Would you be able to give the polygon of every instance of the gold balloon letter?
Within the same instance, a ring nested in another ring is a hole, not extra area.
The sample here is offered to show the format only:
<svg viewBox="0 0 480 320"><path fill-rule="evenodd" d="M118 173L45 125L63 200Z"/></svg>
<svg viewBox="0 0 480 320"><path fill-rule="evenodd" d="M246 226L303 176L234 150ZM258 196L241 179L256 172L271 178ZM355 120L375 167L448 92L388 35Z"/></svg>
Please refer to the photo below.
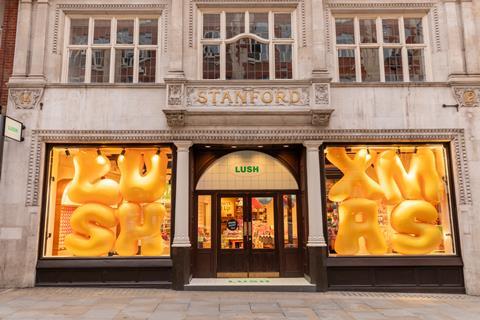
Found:
<svg viewBox="0 0 480 320"><path fill-rule="evenodd" d="M110 179L102 179L110 170L110 162L104 155L97 155L95 151L91 150L89 151L80 151L73 159L74 162L75 174L73 179L69 186L68 196L73 202L82 203L98 203L106 205L117 205L121 200L121 196L118 183Z"/></svg>
<svg viewBox="0 0 480 320"><path fill-rule="evenodd" d="M152 256L161 255L163 251L163 240L161 236L161 225L166 212L165 207L159 203L154 203L148 204L143 207L143 220L142 217L142 206L132 203L124 203L118 208L117 215L120 225L120 233L116 242L115 247L118 254L122 256L132 256L137 254L138 248L138 240L142 240L142 256Z"/></svg>
<svg viewBox="0 0 480 320"><path fill-rule="evenodd" d="M339 227L337 237L335 243L335 249L338 254L345 255L355 255L359 250L359 238L363 237L365 241L367 251L371 254L384 254L387 250L386 242L378 224L378 209L376 201L365 199L355 198L343 202L339 208Z"/></svg>
<svg viewBox="0 0 480 320"><path fill-rule="evenodd" d="M107 254L113 248L115 241L115 234L109 229L116 225L114 209L104 205L92 203L84 205L76 209L73 214L70 222L74 233L67 235L65 239L65 246L74 256L102 256Z"/></svg>
<svg viewBox="0 0 480 320"><path fill-rule="evenodd" d="M395 251L404 254L426 254L431 252L438 247L442 240L442 234L437 225L438 213L434 206L428 202L421 200L406 200L396 206L391 215L391 226L399 233L393 235L392 242L392 246Z"/></svg>
<svg viewBox="0 0 480 320"><path fill-rule="evenodd" d="M128 150L124 156L120 156L118 162L121 172L120 187L124 199L130 202L141 203L150 203L159 199L164 193L166 185L166 175L168 158L165 152L158 155L153 151ZM145 164L146 171L147 170L145 174L141 174Z"/></svg>
<svg viewBox="0 0 480 320"><path fill-rule="evenodd" d="M376 162L375 166L379 182L385 194L388 204L397 204L405 199L412 200L416 200L423 199L434 204L438 203L441 199L443 192L443 184L436 168L436 161L435 156L431 149L427 147L419 147L416 153L412 157L408 174L400 159L394 150L388 150L381 153Z"/></svg>
<svg viewBox="0 0 480 320"><path fill-rule="evenodd" d="M373 150L370 155L366 149L359 150L352 160L347 154L345 148L337 147L331 147L327 149L327 159L334 165L341 170L344 175L337 183L333 185L329 192L328 197L331 201L340 202L350 198L358 197L359 198L379 199L383 197L383 193L378 184L373 179L369 177L365 171L371 166L376 154Z"/></svg>

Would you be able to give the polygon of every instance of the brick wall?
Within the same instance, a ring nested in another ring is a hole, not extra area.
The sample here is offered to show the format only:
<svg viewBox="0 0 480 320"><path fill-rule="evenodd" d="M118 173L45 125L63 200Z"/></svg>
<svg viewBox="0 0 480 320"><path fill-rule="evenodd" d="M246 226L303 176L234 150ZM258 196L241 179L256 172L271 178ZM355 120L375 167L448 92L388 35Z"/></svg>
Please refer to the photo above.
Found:
<svg viewBox="0 0 480 320"><path fill-rule="evenodd" d="M16 30L17 26L18 4L19 0L5 0L5 6L3 24L2 29L3 29L1 41L0 54L0 105L2 108L2 113L5 113L8 99L8 90L6 85L12 73L13 67L13 62L15 47Z"/></svg>

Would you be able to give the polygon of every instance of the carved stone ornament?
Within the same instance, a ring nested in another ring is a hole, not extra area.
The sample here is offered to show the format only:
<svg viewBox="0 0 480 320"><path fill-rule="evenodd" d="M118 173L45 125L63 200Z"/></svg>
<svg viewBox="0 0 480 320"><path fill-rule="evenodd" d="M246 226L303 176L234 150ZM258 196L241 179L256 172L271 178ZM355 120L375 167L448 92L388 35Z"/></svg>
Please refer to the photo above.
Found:
<svg viewBox="0 0 480 320"><path fill-rule="evenodd" d="M329 105L330 103L330 88L329 84L325 83L322 83L318 84L314 84L314 90L315 104L318 105Z"/></svg>
<svg viewBox="0 0 480 320"><path fill-rule="evenodd" d="M312 120L311 124L314 126L319 126L324 127L328 126L330 119L332 112L333 114L333 109L322 109L318 110L313 110L311 111L312 115Z"/></svg>
<svg viewBox="0 0 480 320"><path fill-rule="evenodd" d="M185 126L185 110L163 110L164 113L166 117L168 126L171 127L181 127Z"/></svg>
<svg viewBox="0 0 480 320"><path fill-rule="evenodd" d="M454 87L453 89L455 98L460 107L479 107L480 105L480 87Z"/></svg>
<svg viewBox="0 0 480 320"><path fill-rule="evenodd" d="M9 90L9 95L12 102L13 102L16 109L34 109L38 105L43 94L43 88L28 89L26 88L13 88Z"/></svg>
<svg viewBox="0 0 480 320"><path fill-rule="evenodd" d="M183 91L183 84L169 84L168 87L168 101L167 101L169 106L180 106L182 105Z"/></svg>

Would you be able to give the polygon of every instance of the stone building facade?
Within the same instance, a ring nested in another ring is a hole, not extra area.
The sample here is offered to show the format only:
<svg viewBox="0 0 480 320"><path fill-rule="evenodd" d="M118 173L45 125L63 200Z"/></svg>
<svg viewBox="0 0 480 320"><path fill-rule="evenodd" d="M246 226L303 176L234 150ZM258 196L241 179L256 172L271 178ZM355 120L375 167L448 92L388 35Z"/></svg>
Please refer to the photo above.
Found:
<svg viewBox="0 0 480 320"><path fill-rule="evenodd" d="M480 293L480 218L476 213L480 208L479 141L476 120L480 103L480 2L476 0L382 0L132 0L126 1L20 0L13 73L9 81L8 115L26 125L23 143L6 139L0 185L0 283L7 287L72 284L162 286L181 290L191 288L196 278L302 278L307 284L300 290L387 290Z"/></svg>

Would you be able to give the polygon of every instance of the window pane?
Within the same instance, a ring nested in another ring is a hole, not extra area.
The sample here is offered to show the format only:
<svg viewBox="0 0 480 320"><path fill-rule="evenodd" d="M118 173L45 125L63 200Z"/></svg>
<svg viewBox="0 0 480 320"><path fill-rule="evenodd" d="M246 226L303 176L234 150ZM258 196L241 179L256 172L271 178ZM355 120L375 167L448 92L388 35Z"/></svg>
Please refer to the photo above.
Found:
<svg viewBox="0 0 480 320"><path fill-rule="evenodd" d="M298 248L297 217L297 202L296 195L290 194L292 195L283 195L282 200L283 198L283 210L284 232L284 248Z"/></svg>
<svg viewBox="0 0 480 320"><path fill-rule="evenodd" d="M139 70L138 81L141 83L154 83L156 80L156 50L139 50Z"/></svg>
<svg viewBox="0 0 480 320"><path fill-rule="evenodd" d="M338 49L338 58L339 80L342 82L355 82L356 80L355 52L355 49Z"/></svg>
<svg viewBox="0 0 480 320"><path fill-rule="evenodd" d="M267 39L269 38L269 31L268 26L269 28L268 17L268 13L250 13L249 15L250 27L249 25L250 31L250 33L257 35L260 37Z"/></svg>
<svg viewBox="0 0 480 320"><path fill-rule="evenodd" d="M133 44L134 22L134 20L118 20L117 23L117 44Z"/></svg>
<svg viewBox="0 0 480 320"><path fill-rule="evenodd" d="M422 49L409 49L408 50L407 49L408 57L410 81L425 81L424 59L424 55L423 54L424 50Z"/></svg>
<svg viewBox="0 0 480 320"><path fill-rule="evenodd" d="M292 79L292 45L275 45L275 75L276 79Z"/></svg>
<svg viewBox="0 0 480 320"><path fill-rule="evenodd" d="M362 81L369 82L376 81L380 81L379 55L379 52L377 48L363 48L360 50L361 58L361 67Z"/></svg>
<svg viewBox="0 0 480 320"><path fill-rule="evenodd" d="M226 38L230 38L245 32L245 14L243 13L226 13Z"/></svg>
<svg viewBox="0 0 480 320"><path fill-rule="evenodd" d="M133 77L134 55L134 49L116 49L115 60L115 82L120 83L133 83Z"/></svg>
<svg viewBox="0 0 480 320"><path fill-rule="evenodd" d="M88 44L88 38L89 20L87 19L71 19L70 24L70 44L75 45L84 45Z"/></svg>
<svg viewBox="0 0 480 320"><path fill-rule="evenodd" d="M220 14L204 14L203 17L203 38L208 39L216 38L220 38Z"/></svg>
<svg viewBox="0 0 480 320"><path fill-rule="evenodd" d="M86 50L70 50L69 61L68 78L68 82L84 82L85 78Z"/></svg>
<svg viewBox="0 0 480 320"><path fill-rule="evenodd" d="M198 238L198 249L210 249L212 244L211 234L211 225L212 201L210 195L199 195L198 198Z"/></svg>
<svg viewBox="0 0 480 320"><path fill-rule="evenodd" d="M383 33L383 39L384 43L400 43L398 19L384 19L383 21L382 19Z"/></svg>
<svg viewBox="0 0 480 320"><path fill-rule="evenodd" d="M406 43L423 43L424 41L423 36L423 32L422 19L420 18L404 18L405 36Z"/></svg>
<svg viewBox="0 0 480 320"><path fill-rule="evenodd" d="M124 256L170 256L171 186L172 175L171 162L172 150L167 147L147 146L135 148L112 145L98 148L100 155L97 154L97 148L92 146L53 148L49 155L50 163L50 175L47 198L45 232L45 245L43 249L43 256L52 257L106 258ZM95 192L84 192L83 183L86 175L94 180ZM145 179L134 179L141 176Z"/></svg>
<svg viewBox="0 0 480 320"><path fill-rule="evenodd" d="M252 230L251 234L252 238L252 249L275 249L275 213L274 215L275 202L273 197L252 197L251 202L251 216Z"/></svg>
<svg viewBox="0 0 480 320"><path fill-rule="evenodd" d="M216 45L204 45L203 48L203 79L220 79L220 46Z"/></svg>
<svg viewBox="0 0 480 320"><path fill-rule="evenodd" d="M269 79L269 61L268 44L260 43L252 39L245 39L245 38L231 44L227 44L226 49L226 79Z"/></svg>
<svg viewBox="0 0 480 320"><path fill-rule="evenodd" d="M274 17L274 26L275 38L291 38L292 34L291 21L291 14L289 13L284 13L280 14L275 14Z"/></svg>
<svg viewBox="0 0 480 320"><path fill-rule="evenodd" d="M326 164L325 162L327 205L326 216L330 255L356 256L363 255L445 255L454 253L454 239L451 218L451 209L449 193L448 159L446 150L442 144L398 144L400 145L334 146L326 148ZM351 164L359 161L365 165L362 169L363 175L361 179L351 178L353 173Z"/></svg>
<svg viewBox="0 0 480 320"><path fill-rule="evenodd" d="M384 63L385 77L385 81L403 81L403 74L402 57L400 48L384 48Z"/></svg>
<svg viewBox="0 0 480 320"><path fill-rule="evenodd" d="M157 45L158 41L158 19L140 19L139 22L139 44L142 45Z"/></svg>
<svg viewBox="0 0 480 320"><path fill-rule="evenodd" d="M94 23L94 36L93 43L96 44L109 44L110 42L111 30L111 21L109 20L95 20Z"/></svg>
<svg viewBox="0 0 480 320"><path fill-rule="evenodd" d="M232 198L221 198L221 224L220 228L221 232L221 249L243 249L244 245L243 240L244 217L243 204L243 198L239 197L234 197Z"/></svg>
<svg viewBox="0 0 480 320"><path fill-rule="evenodd" d="M363 20L362 18L360 21L359 19L360 29L360 35L361 43L375 43L377 42L376 21L377 20L371 19Z"/></svg>
<svg viewBox="0 0 480 320"><path fill-rule="evenodd" d="M102 83L109 82L110 66L110 55L111 49L93 49L92 52L91 78L91 83Z"/></svg>
<svg viewBox="0 0 480 320"><path fill-rule="evenodd" d="M336 40L337 44L353 44L354 42L354 24L353 19L337 19L335 20L336 28Z"/></svg>

